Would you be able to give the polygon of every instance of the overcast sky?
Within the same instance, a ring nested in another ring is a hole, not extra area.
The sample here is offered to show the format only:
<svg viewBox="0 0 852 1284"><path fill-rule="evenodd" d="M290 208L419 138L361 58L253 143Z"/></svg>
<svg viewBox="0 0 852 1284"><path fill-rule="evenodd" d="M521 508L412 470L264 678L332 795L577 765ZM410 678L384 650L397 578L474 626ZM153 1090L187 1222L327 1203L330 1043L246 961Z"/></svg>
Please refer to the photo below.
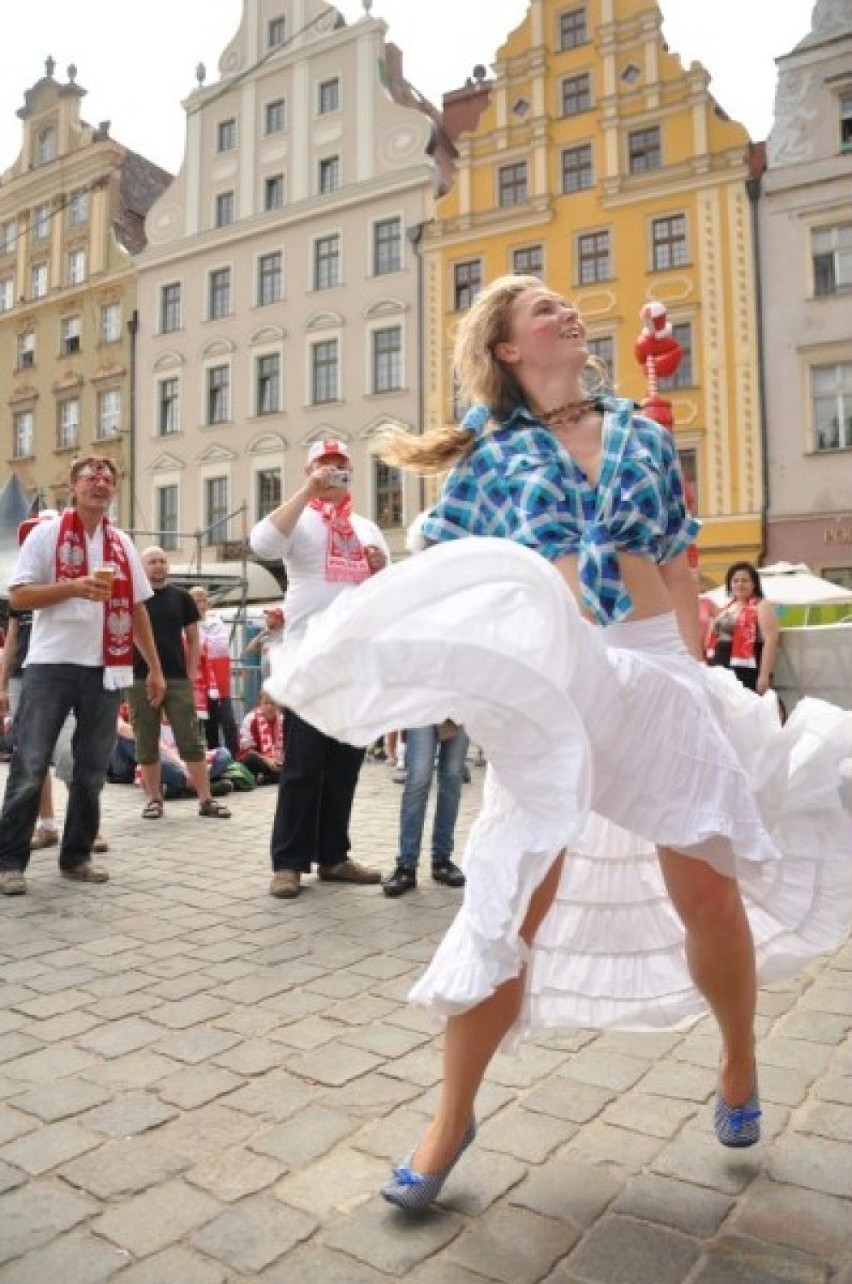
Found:
<svg viewBox="0 0 852 1284"><path fill-rule="evenodd" d="M17 156L21 128L15 114L23 103L24 91L42 76L47 55L57 59L56 79L65 80L68 63L78 66L77 82L88 91L81 113L91 125L108 118L114 138L175 173L183 160L184 118L180 103L195 86L194 70L199 60L208 66L208 84L218 79L218 58L239 25L243 0L146 0L142 6L128 6L112 0L35 0L20 7L0 46L0 171L7 169ZM810 30L811 0L661 0L668 46L687 64L696 58L712 73L712 92L729 115L746 126L754 140L765 138L771 125L776 74L774 58L789 51ZM372 14L388 21L390 38L403 49L406 77L438 106L443 92L461 86L477 62L489 66L495 52L526 12L528 0L374 0ZM340 0L338 7L350 23L363 13L361 0Z"/></svg>

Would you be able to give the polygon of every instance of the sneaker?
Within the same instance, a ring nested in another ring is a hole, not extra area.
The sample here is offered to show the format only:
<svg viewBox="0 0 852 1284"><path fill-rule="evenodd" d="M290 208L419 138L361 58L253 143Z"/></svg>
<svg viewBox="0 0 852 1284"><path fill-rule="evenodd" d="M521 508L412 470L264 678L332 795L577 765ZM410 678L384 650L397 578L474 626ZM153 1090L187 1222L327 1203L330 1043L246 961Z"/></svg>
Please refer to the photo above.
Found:
<svg viewBox="0 0 852 1284"><path fill-rule="evenodd" d="M292 899L297 897L301 892L300 877L300 872L296 870L285 869L274 872L269 889L270 896L281 899Z"/></svg>
<svg viewBox="0 0 852 1284"><path fill-rule="evenodd" d="M392 782L400 784L404 784L407 777L407 770L403 767L397 767L393 769L392 778Z"/></svg>
<svg viewBox="0 0 852 1284"><path fill-rule="evenodd" d="M103 854L109 850L109 844L107 839L99 832L96 836L92 848L93 853Z"/></svg>
<svg viewBox="0 0 852 1284"><path fill-rule="evenodd" d="M465 885L466 879L462 870L451 861L447 860L432 865L432 877L435 882L454 888L459 888Z"/></svg>
<svg viewBox="0 0 852 1284"><path fill-rule="evenodd" d="M26 894L27 890L26 880L23 872L16 870L2 870L0 873L0 894L7 896L22 895Z"/></svg>
<svg viewBox="0 0 852 1284"><path fill-rule="evenodd" d="M377 884L382 880L379 870L368 868L349 859L332 866L319 865L318 876L321 881L337 881L360 884Z"/></svg>
<svg viewBox="0 0 852 1284"><path fill-rule="evenodd" d="M60 867L61 876L72 881L96 883L106 883L109 879L109 873L104 867L96 865L89 861L85 861L70 867Z"/></svg>
<svg viewBox="0 0 852 1284"><path fill-rule="evenodd" d="M40 825L35 830L30 845L30 850L40 850L50 847L55 846L59 844L59 833L57 829L48 829Z"/></svg>
<svg viewBox="0 0 852 1284"><path fill-rule="evenodd" d="M416 870L397 865L393 872L382 882L382 890L385 895L392 898L398 897L415 888L417 884Z"/></svg>

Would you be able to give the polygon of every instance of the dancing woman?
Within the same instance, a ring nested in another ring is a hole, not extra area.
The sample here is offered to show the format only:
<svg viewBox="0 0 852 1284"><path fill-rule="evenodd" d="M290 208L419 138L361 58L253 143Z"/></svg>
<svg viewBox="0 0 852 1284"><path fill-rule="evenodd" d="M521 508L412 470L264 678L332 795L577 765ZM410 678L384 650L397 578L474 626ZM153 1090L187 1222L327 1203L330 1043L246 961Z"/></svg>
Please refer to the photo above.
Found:
<svg viewBox="0 0 852 1284"><path fill-rule="evenodd" d="M475 1132L473 1102L497 1046L548 1025L641 1028L682 1026L711 1008L723 1040L713 1119L722 1145L749 1146L760 1138L754 1034L757 979L755 947L737 876L749 877L759 907L762 976L773 979L797 970L804 955L836 945L848 924L850 891L843 853L852 833L839 782L839 762L852 751L851 719L823 705L821 777L839 783L822 794L820 872L814 870L811 797L766 829L774 801L804 793L790 763L796 728L780 729L771 708L734 744L722 728L728 715L736 730L744 692L729 676L702 667L694 580L684 555L699 526L686 512L675 447L667 431L634 413L633 403L589 396L583 383L589 356L584 325L575 309L535 278L506 276L481 292L460 327L454 356L462 395L474 406L460 426L394 440L388 462L426 472L451 472L423 533L439 546L391 570L325 621L296 665L275 677L302 715L331 731L345 727L365 744L384 726L416 724L449 715L485 747L489 765L483 810L469 837L464 905L411 997L446 1020L443 1080L436 1114L412 1154L395 1168L382 1194L403 1209L429 1205ZM786 752L765 753L759 737L786 736ZM787 884L779 845L797 865Z"/></svg>

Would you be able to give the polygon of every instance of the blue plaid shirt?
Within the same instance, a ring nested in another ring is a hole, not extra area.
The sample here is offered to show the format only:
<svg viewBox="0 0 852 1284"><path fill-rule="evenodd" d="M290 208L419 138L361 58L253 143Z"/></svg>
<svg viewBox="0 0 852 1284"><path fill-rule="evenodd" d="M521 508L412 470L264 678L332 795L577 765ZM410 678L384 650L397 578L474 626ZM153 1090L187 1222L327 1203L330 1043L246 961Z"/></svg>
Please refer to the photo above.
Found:
<svg viewBox="0 0 852 1284"><path fill-rule="evenodd" d="M470 535L509 538L553 560L565 555L577 555L582 601L597 620L605 624L626 618L633 605L620 577L617 549L632 552L661 563L670 561L692 544L701 524L686 511L682 478L672 435L655 422L636 414L633 401L605 398L602 453L599 481L594 487L557 438L525 408L519 407L505 422L486 432L491 417L486 406L473 407L463 422L477 440L473 452L458 463L446 480L440 499L423 524L423 536L432 543Z"/></svg>

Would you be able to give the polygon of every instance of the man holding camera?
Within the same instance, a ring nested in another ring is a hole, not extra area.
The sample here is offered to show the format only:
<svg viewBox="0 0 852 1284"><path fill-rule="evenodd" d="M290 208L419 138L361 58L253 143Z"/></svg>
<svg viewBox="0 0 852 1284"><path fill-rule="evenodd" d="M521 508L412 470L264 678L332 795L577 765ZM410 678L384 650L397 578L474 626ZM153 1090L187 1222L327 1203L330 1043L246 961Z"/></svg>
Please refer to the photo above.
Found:
<svg viewBox="0 0 852 1284"><path fill-rule="evenodd" d="M342 593L353 589L386 566L391 556L380 530L373 522L352 512L350 451L346 443L335 439L315 442L308 452L305 484L290 498L255 526L250 537L251 548L262 561L283 560L287 575L285 646L288 650L301 644L311 618L325 609ZM381 873L350 860L349 819L364 752L326 735L286 709L284 759L271 841L272 877L270 895L289 900L299 896L302 875L316 864L321 882L379 883Z"/></svg>

